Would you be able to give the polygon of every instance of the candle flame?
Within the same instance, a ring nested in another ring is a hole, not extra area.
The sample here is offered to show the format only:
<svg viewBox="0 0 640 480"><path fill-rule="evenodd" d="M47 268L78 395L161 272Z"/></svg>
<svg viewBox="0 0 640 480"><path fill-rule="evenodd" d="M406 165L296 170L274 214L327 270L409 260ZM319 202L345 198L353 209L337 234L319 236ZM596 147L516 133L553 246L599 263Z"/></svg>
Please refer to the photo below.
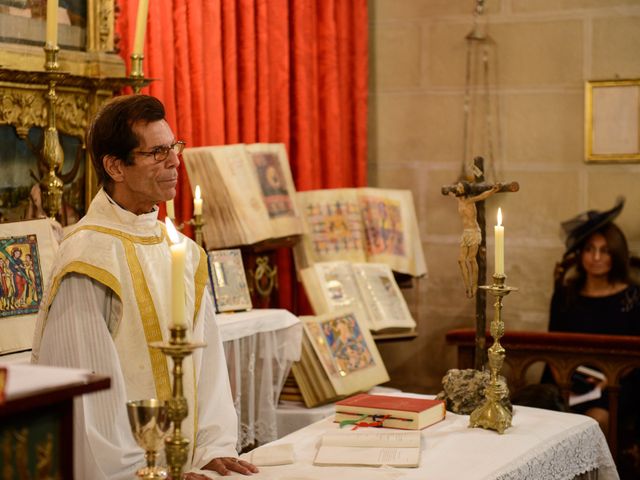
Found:
<svg viewBox="0 0 640 480"><path fill-rule="evenodd" d="M502 215L501 208L499 208L497 214L497 225L500 226L502 225Z"/></svg>
<svg viewBox="0 0 640 480"><path fill-rule="evenodd" d="M175 244L179 243L180 239L177 231L173 223L169 217L165 217L165 222L167 230L167 232L172 243Z"/></svg>
<svg viewBox="0 0 640 480"><path fill-rule="evenodd" d="M201 199L201 193L200 186L198 185L196 185L195 192L195 199Z"/></svg>

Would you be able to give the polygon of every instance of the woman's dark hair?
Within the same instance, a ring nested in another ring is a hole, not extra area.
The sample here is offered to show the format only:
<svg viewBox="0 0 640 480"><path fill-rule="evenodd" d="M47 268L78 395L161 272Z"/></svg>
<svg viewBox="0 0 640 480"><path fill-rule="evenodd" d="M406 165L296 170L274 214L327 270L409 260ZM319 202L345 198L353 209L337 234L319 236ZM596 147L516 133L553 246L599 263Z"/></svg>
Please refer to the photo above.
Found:
<svg viewBox="0 0 640 480"><path fill-rule="evenodd" d="M157 98L145 95L128 95L114 98L104 105L94 118L87 134L87 147L100 183L109 191L112 180L105 170L103 163L104 157L110 155L123 161L125 165L133 165L134 159L131 153L139 144L139 140L131 127L138 122L148 123L165 119L165 108Z"/></svg>
<svg viewBox="0 0 640 480"><path fill-rule="evenodd" d="M629 265L630 257L626 238L623 232L616 224L609 222L604 225L590 235L581 242L578 248L578 260L576 264L576 276L568 280L567 287L571 293L577 295L584 286L586 281L587 274L582 264L581 257L582 251L592 236L596 234L602 234L607 243L607 247L611 260L611 268L608 274L608 280L612 283L618 282L627 283L631 283Z"/></svg>

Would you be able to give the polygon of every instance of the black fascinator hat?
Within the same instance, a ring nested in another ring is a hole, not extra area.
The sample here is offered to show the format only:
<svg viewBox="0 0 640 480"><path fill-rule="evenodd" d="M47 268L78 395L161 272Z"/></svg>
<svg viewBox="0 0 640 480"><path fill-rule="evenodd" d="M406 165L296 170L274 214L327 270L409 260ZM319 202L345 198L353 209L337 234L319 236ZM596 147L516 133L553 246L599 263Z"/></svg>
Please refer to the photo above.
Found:
<svg viewBox="0 0 640 480"><path fill-rule="evenodd" d="M623 208L625 200L624 197L618 197L615 206L609 210L601 212L596 210L590 210L562 223L561 226L567 235L565 256L575 251L585 239L608 223L613 221L619 214Z"/></svg>

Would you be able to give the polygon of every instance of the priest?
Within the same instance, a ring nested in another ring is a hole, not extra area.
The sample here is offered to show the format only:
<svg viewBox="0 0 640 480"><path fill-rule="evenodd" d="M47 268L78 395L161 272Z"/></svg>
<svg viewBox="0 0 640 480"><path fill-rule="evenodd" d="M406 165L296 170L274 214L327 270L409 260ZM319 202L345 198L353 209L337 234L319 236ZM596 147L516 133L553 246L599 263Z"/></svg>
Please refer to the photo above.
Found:
<svg viewBox="0 0 640 480"><path fill-rule="evenodd" d="M130 479L144 463L143 452L134 442L127 418L126 401L153 398L168 399L172 395L168 360L160 351L147 347L150 341L167 340L171 316L171 257L166 230L158 220L158 203L172 199L177 192L179 157L185 143L176 139L166 119L163 104L155 98L143 94L114 98L100 110L89 129L87 143L95 170L103 187L92 202L87 213L62 242L53 268L48 295L41 308L36 327L32 361L36 363L86 369L112 377L111 390L86 396L76 402L74 412L74 468L76 478L107 479ZM189 417L182 422L183 434L191 443L186 469L214 470L221 475L258 472L256 467L236 457L237 416L233 405L226 366L212 301L206 285L208 280L205 252L187 238L185 276L185 310L190 340L208 344L184 361L184 394L188 401ZM186 478L206 478L198 473L189 473Z"/></svg>

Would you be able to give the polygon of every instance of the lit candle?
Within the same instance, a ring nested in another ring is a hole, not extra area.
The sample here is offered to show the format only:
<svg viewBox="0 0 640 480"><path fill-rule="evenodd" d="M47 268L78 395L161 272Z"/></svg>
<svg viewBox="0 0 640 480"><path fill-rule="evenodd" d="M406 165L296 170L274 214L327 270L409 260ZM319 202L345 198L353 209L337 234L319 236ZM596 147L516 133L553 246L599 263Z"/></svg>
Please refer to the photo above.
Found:
<svg viewBox="0 0 640 480"><path fill-rule="evenodd" d="M201 197L201 193L199 185L197 185L195 190L194 205L194 215L201 215L202 213L202 209L203 201Z"/></svg>
<svg viewBox="0 0 640 480"><path fill-rule="evenodd" d="M165 205L166 209L166 216L173 220L175 219L175 214L174 203L173 199L167 201Z"/></svg>
<svg viewBox="0 0 640 480"><path fill-rule="evenodd" d="M185 315L185 284L184 279L186 252L186 240L180 241L178 233L168 216L165 220L168 234L171 241L170 249L171 253L171 270L172 290L171 301L172 321L174 326L186 326Z"/></svg>
<svg viewBox="0 0 640 480"><path fill-rule="evenodd" d="M46 32L46 43L51 46L57 46L58 16L58 0L47 0Z"/></svg>
<svg viewBox="0 0 640 480"><path fill-rule="evenodd" d="M132 54L142 55L144 50L144 43L147 23L148 7L148 0L139 0L138 7L136 22L136 28L135 32L133 49Z"/></svg>
<svg viewBox="0 0 640 480"><path fill-rule="evenodd" d="M500 207L497 214L497 224L494 228L495 242L495 274L500 275L504 275L504 226L502 226L502 215Z"/></svg>

